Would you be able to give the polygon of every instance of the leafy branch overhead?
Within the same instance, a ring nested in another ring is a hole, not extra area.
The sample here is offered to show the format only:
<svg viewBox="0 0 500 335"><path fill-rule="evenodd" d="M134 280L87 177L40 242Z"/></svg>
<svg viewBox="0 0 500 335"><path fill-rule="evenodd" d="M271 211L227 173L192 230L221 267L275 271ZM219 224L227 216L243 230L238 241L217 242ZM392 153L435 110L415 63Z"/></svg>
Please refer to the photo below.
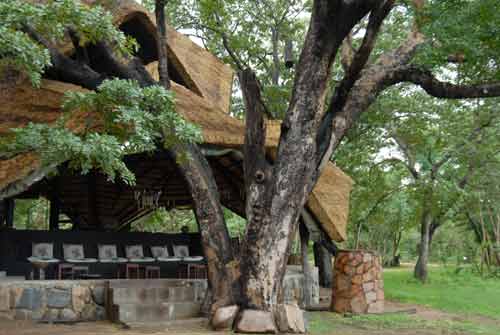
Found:
<svg viewBox="0 0 500 335"><path fill-rule="evenodd" d="M49 1L45 4L34 4L17 0L8 0L0 4L0 70L15 69L28 75L33 85L40 86L43 73L48 72L58 78L60 73L72 71L65 75L75 82L79 77L73 74L80 70L79 76L94 78L83 85L96 91L67 93L62 108L65 113L88 112L91 116L84 132L73 132L68 129L65 115L53 125L29 123L26 127L13 129L12 136L2 142L2 156L11 155L21 152L34 151L40 154L42 162L47 165L69 161L71 166L85 173L94 167L101 169L112 181L118 176L128 183L134 183L134 176L123 161L124 156L132 153L154 151L161 142L166 149L180 143L193 143L201 141L201 130L196 126L189 123L176 113L173 93L158 85L142 85L132 76L122 76L129 80L117 79L105 80L105 76L96 73L81 59L73 60L59 52L54 45L70 37L77 52L89 44L97 45L125 60L130 59L137 47L135 40L127 37L113 25L113 16L100 6L90 7L73 0ZM110 56L110 61L115 61L119 70L126 73L127 69L116 56Z"/></svg>
<svg viewBox="0 0 500 335"><path fill-rule="evenodd" d="M128 169L123 161L125 155L141 152L153 152L162 141L165 148L170 148L180 142L194 142L201 141L200 130L195 126L187 122L176 112L172 93L159 86L153 86L142 88L134 81L117 79L104 81L97 91L88 93L72 92L67 93L63 106L65 112L70 113L78 111L98 112L92 115L86 130L79 134L74 133L66 127L64 116L54 125L29 123L26 127L13 129L15 140L4 145L3 152L13 153L27 151L39 152L44 164L69 161L71 167L86 173L93 168L99 168L113 181L118 174L126 183L133 184L135 179L133 173ZM94 128L102 128L100 132L96 132Z"/></svg>
<svg viewBox="0 0 500 335"><path fill-rule="evenodd" d="M43 71L48 67L52 65L49 50L44 46L34 41L30 35L31 30L35 31L52 45L62 41L68 36L68 31L73 31L77 33L79 38L79 43L82 47L88 43L95 43L105 40L114 46L115 51L124 56L129 55L137 48L136 42L114 27L112 15L100 6L90 7L82 4L78 1L68 0L51 0L44 4L33 4L25 1L15 0L5 0L0 3L0 58L2 65L9 64L29 75L34 85L39 85Z"/></svg>

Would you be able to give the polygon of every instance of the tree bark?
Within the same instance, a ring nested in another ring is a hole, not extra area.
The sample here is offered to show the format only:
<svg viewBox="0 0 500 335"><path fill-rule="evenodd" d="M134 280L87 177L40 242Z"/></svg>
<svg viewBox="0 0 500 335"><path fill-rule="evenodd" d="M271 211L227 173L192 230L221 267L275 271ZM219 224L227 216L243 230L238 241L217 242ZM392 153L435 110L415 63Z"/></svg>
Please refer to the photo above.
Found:
<svg viewBox="0 0 500 335"><path fill-rule="evenodd" d="M208 275L214 299L214 308L221 305L232 304L237 299L238 285L238 278L237 263L234 257L214 178L206 160L196 145L179 145L171 155L177 157L182 153L187 153L190 159L179 166L192 192L196 215L200 223L202 241L205 254L208 260ZM157 0L155 9L157 20L158 33L159 67L161 82L154 81L140 60L132 59L127 64L122 60L115 57L111 48L102 41L88 47L94 56L99 55L100 67L107 69L105 73L99 73L88 64L81 61L76 61L64 55L54 48L30 27L25 28L31 37L49 49L52 65L47 71L45 75L51 78L78 85L94 90L107 78L135 79L142 87L154 85L160 85L169 90L170 84L168 72L164 6L168 0ZM78 49L78 37L73 34L72 39Z"/></svg>
<svg viewBox="0 0 500 335"><path fill-rule="evenodd" d="M430 249L430 232L432 220L432 216L429 209L425 208L421 220L421 235L417 262L415 266L414 273L415 278L425 283L428 278L428 264Z"/></svg>
<svg viewBox="0 0 500 335"><path fill-rule="evenodd" d="M316 157L318 153L316 143L317 132L324 112L324 105L331 66L341 44L354 25L376 5L376 1L338 1L316 0L314 4L309 28L301 55L296 70L296 74L292 96L285 118L282 123L280 141L274 166L270 166L266 161L264 148L265 136L265 126L263 119L265 108L260 95L259 85L251 71L245 71L240 75L240 79L246 110L245 159L245 179L247 195L247 231L242 249L241 265L243 308L263 311L269 320L283 300L282 285L293 234L298 229L298 219L309 194L316 183L320 173ZM237 330L249 320L244 310L236 326ZM262 327L259 331L266 332L268 328Z"/></svg>
<svg viewBox="0 0 500 335"><path fill-rule="evenodd" d="M234 256L232 243L225 222L219 194L212 171L206 159L196 144L179 144L171 152L179 163L180 170L188 184L194 204L196 218L200 228L202 245L207 262L209 287L212 296L211 316L220 307L234 304L238 300L239 286L238 264ZM155 9L158 37L157 41L159 61L158 67L160 82L166 89L170 89L170 81L168 69L168 59L167 38L165 16L165 6L168 0L156 0ZM180 156L185 153L188 157L183 160Z"/></svg>
<svg viewBox="0 0 500 335"><path fill-rule="evenodd" d="M188 154L189 158L181 162L179 168L188 184L194 204L196 218L199 224L202 244L207 263L209 285L212 296L211 316L217 308L234 304L239 301L239 277L238 262L234 256L233 248L220 203L220 197L211 168L197 145L182 145L173 150L174 155L177 159L179 152Z"/></svg>

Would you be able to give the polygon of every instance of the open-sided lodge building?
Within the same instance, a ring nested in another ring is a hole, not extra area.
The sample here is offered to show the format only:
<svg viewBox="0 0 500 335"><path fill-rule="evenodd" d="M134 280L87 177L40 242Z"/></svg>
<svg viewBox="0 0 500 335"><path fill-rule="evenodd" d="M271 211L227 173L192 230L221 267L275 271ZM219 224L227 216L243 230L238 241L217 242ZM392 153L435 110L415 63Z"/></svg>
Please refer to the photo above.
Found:
<svg viewBox="0 0 500 335"><path fill-rule="evenodd" d="M0 154L0 271L6 271L8 275L26 276L31 268L27 259L32 253L32 243L49 242L54 244L54 257L62 259L62 244L67 243L82 243L87 257L97 258L97 244L115 244L121 247L131 244L142 244L147 257L150 246L161 245L187 244L194 255L202 255L199 236L195 234L172 235L129 232L131 223L153 211L154 207L138 205L137 192L151 191L158 195L158 205L168 208L192 208L192 199L188 188L174 161L166 151L152 153L141 153L128 156L125 164L136 174L136 186L129 186L119 181L112 183L96 170L85 175L68 169L65 162L55 162L49 166L42 166L36 153L28 152L9 157ZM178 113L201 127L204 141L202 148L214 173L223 206L244 217L245 209L242 151L245 124L230 115L230 103L234 73L229 67L185 36L168 28L169 68ZM10 128L21 127L29 122L54 123L61 115L61 103L64 93L70 91L86 91L81 87L54 80L44 79L40 88L34 88L26 78L20 76L0 81L0 136L8 136ZM346 226L352 180L333 164L329 163L309 199L306 209L317 227L309 227L321 231L333 241L343 241L346 237ZM116 1L112 10L117 24L125 33L135 38L140 46L138 53L153 77L157 76L156 30L154 17L134 1ZM31 199L44 197L50 200L50 231L17 231L13 229L13 213L16 199ZM99 120L93 113L75 112L66 123L75 132L81 131L90 122L98 126ZM276 149L280 133L280 122L268 120L266 146L271 158ZM62 214L72 222L72 231L59 231L60 218ZM68 56L74 51L69 43L60 47ZM100 60L90 54L92 65L98 69ZM162 276L175 276L174 272L162 269ZM112 276L111 270L102 268L102 272ZM123 250L118 249L119 256L123 256ZM90 5L96 1L86 0Z"/></svg>

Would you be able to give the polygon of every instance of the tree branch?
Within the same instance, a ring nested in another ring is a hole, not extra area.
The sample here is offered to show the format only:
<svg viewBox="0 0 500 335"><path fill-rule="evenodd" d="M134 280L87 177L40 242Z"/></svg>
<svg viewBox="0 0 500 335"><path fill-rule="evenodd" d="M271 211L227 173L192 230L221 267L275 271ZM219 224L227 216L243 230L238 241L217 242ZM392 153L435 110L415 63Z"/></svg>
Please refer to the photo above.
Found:
<svg viewBox="0 0 500 335"><path fill-rule="evenodd" d="M406 158L408 163L404 163L416 181L420 176L418 172L415 167L416 163L414 158L410 151L408 144L401 138L395 134L391 134L393 135L391 136Z"/></svg>
<svg viewBox="0 0 500 335"><path fill-rule="evenodd" d="M80 39L78 35L73 29L69 29L68 32L75 50L77 61L84 63L88 65L90 62L88 54L87 49L85 48L80 45Z"/></svg>
<svg viewBox="0 0 500 335"><path fill-rule="evenodd" d="M166 29L165 10L168 0L156 0L155 5L155 13L157 25L157 32L158 36L157 40L158 56L158 61L159 81L167 90L170 89L170 81L168 69L168 61L167 38Z"/></svg>
<svg viewBox="0 0 500 335"><path fill-rule="evenodd" d="M246 68L249 66L245 66L244 62L235 54L233 50L230 46L229 39L226 33L222 30L219 33L222 39L223 45L226 50L238 69L238 70L242 71ZM215 11L214 16L217 22L217 24L222 25L219 15L218 15Z"/></svg>
<svg viewBox="0 0 500 335"><path fill-rule="evenodd" d="M245 182L247 188L255 182L262 184L267 178L267 165L265 148L266 126L264 116L267 112L261 97L261 89L254 72L249 69L247 69L239 73L240 84L242 89L246 112L245 115L245 124L244 163Z"/></svg>
<svg viewBox="0 0 500 335"><path fill-rule="evenodd" d="M430 95L438 98L453 99L479 98L496 97L500 96L500 82L471 85L459 85L440 81L428 70L410 66L397 71L389 79L387 83L391 85L402 82L409 82L417 85L421 87Z"/></svg>
<svg viewBox="0 0 500 335"><path fill-rule="evenodd" d="M82 86L88 89L94 89L98 87L106 77L100 74L85 64L74 60L62 54L55 48L44 38L28 25L24 25L23 29L31 38L48 49L51 59L52 66L46 70L46 74L51 78L78 85Z"/></svg>
<svg viewBox="0 0 500 335"><path fill-rule="evenodd" d="M454 150L446 153L438 162L434 163L431 169L431 178L435 178L437 173L442 166L450 160L453 156L453 152L454 152L465 146L470 142L475 140L482 132L483 130L491 125L493 120L492 116L488 121L480 125L474 129L464 141L456 146ZM468 182L466 180L459 183L464 185Z"/></svg>
<svg viewBox="0 0 500 335"><path fill-rule="evenodd" d="M332 121L335 114L341 111L345 105L349 94L360 76L361 72L367 63L375 44L376 38L385 19L390 12L394 5L395 0L386 0L370 13L369 20L362 43L360 47L349 62L343 62L344 67L349 65L344 77L336 89L332 98L328 109L321 122L318 134L317 141L319 148L317 158L318 165L330 158L329 156L332 150L332 143L330 140L333 129Z"/></svg>

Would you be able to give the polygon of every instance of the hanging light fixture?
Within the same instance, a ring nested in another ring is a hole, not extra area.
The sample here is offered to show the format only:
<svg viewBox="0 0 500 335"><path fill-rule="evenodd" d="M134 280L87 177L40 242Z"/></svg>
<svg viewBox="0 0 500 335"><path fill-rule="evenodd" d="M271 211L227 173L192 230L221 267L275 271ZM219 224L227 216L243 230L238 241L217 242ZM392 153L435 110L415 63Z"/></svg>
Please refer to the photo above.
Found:
<svg viewBox="0 0 500 335"><path fill-rule="evenodd" d="M134 197L137 203L138 210L151 209L155 209L159 207L159 201L163 190L152 190L145 189L141 190L134 190Z"/></svg>
<svg viewBox="0 0 500 335"><path fill-rule="evenodd" d="M295 62L293 50L293 43L289 38L285 43L284 57L286 69L287 68L291 69L290 68L294 67Z"/></svg>

